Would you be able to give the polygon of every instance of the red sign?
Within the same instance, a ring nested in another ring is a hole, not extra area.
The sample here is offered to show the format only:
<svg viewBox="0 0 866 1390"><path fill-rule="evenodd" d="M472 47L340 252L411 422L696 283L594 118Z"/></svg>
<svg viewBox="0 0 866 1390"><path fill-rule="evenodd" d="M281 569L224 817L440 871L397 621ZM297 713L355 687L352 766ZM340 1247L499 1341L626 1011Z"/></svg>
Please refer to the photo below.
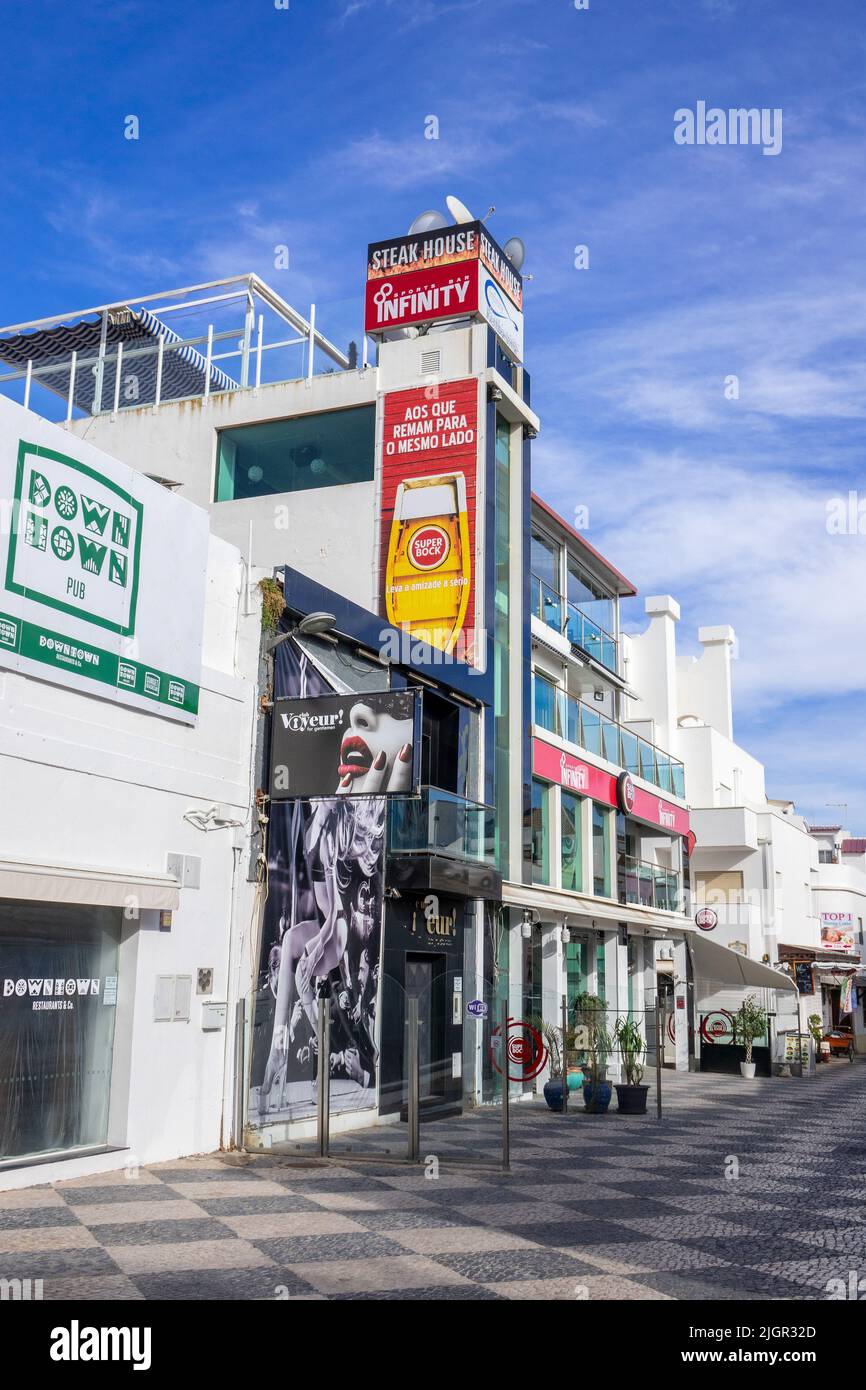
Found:
<svg viewBox="0 0 866 1390"><path fill-rule="evenodd" d="M606 805L618 807L617 777L553 746L542 739L534 738L532 744L533 774ZM632 814L635 818L660 827L674 835L686 835L689 831L689 815L687 810L633 784L634 797Z"/></svg>
<svg viewBox="0 0 866 1390"><path fill-rule="evenodd" d="M382 457L380 515L381 610L390 622L418 642L424 642L469 664L473 663L477 588L475 559L478 480L478 383L475 377L442 384L387 393L382 402Z"/></svg>
<svg viewBox="0 0 866 1390"><path fill-rule="evenodd" d="M711 907L702 907L695 913L695 921L697 926L704 931L714 930L718 923L718 915Z"/></svg>
<svg viewBox="0 0 866 1390"><path fill-rule="evenodd" d="M379 334L398 327L478 313L478 274L476 260L443 265L434 265L422 270L402 272L398 274L368 281L366 287L365 330L371 334Z"/></svg>

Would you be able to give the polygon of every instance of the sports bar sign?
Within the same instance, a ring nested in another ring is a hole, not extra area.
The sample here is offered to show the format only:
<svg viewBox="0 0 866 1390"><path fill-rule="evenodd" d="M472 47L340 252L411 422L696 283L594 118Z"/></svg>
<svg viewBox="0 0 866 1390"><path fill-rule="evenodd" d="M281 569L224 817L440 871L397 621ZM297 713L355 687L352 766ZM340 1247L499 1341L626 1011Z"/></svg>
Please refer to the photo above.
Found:
<svg viewBox="0 0 866 1390"><path fill-rule="evenodd" d="M85 442L0 397L0 497L9 500L0 533L0 666L188 723L195 722L198 709L208 525L206 513Z"/></svg>
<svg viewBox="0 0 866 1390"><path fill-rule="evenodd" d="M374 336L395 328L477 314L485 318L502 339L508 352L519 362L523 356L523 293L521 276L479 220L469 223L371 244L368 249L365 329Z"/></svg>
<svg viewBox="0 0 866 1390"><path fill-rule="evenodd" d="M380 527L381 604L388 621L417 640L473 665L477 581L475 567L478 454L478 381L474 377L438 385L432 393L429 388L415 388L387 393L382 400L382 441Z"/></svg>
<svg viewBox="0 0 866 1390"><path fill-rule="evenodd" d="M533 738L532 743L532 763L534 775L608 806L619 806L618 777L573 756L541 739ZM689 814L685 809L634 784L631 814L634 818L660 828L673 835L687 835L689 831Z"/></svg>

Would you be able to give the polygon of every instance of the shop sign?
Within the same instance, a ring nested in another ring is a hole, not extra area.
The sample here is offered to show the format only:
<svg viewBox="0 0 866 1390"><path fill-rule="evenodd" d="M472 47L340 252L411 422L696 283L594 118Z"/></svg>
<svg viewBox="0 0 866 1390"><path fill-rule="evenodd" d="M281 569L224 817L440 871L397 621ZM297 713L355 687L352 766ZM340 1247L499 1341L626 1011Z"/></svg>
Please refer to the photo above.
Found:
<svg viewBox="0 0 866 1390"><path fill-rule="evenodd" d="M704 1041L709 1044L729 1043L733 1041L734 1035L734 1023L731 1014L723 1010L716 1010L702 1016L700 1024L700 1034Z"/></svg>
<svg viewBox="0 0 866 1390"><path fill-rule="evenodd" d="M708 931L714 930L718 924L718 915L715 910L709 907L702 907L695 913L695 920L696 924L701 930Z"/></svg>
<svg viewBox="0 0 866 1390"><path fill-rule="evenodd" d="M539 738L533 738L532 743L533 773L541 778L590 797L601 804L620 808L618 784L622 774L612 774L559 749ZM636 819L661 828L672 835L686 835L689 830L689 816L688 811L637 785L631 779L633 791L633 802L630 814Z"/></svg>
<svg viewBox="0 0 866 1390"><path fill-rule="evenodd" d="M501 339L509 355L517 362L522 362L524 351L524 314L514 304L491 273L481 264L479 268L478 310Z"/></svg>
<svg viewBox="0 0 866 1390"><path fill-rule="evenodd" d="M455 661L476 665L475 632L480 602L480 571L476 563L476 522L479 489L478 384L474 377L429 387L387 393L382 400L382 457L380 473L380 604L388 621L418 643L450 655Z"/></svg>
<svg viewBox="0 0 866 1390"><path fill-rule="evenodd" d="M467 1005L467 1014L472 1017L482 1019L488 1017L488 1005L484 1002L478 999L470 1001Z"/></svg>
<svg viewBox="0 0 866 1390"><path fill-rule="evenodd" d="M277 699L274 703L270 792L272 800L309 799L346 794L353 796L416 795L420 776L420 741L415 723L421 718L415 690Z"/></svg>
<svg viewBox="0 0 866 1390"><path fill-rule="evenodd" d="M0 1001L17 1002L23 1000L29 1001L32 1011L72 1011L80 999L100 996L101 980L97 978L41 978L28 977L24 978L4 978Z"/></svg>
<svg viewBox="0 0 866 1390"><path fill-rule="evenodd" d="M518 310L523 308L522 277L481 222L477 221L395 238L368 245L367 282L435 268L448 268L468 262L480 262Z"/></svg>
<svg viewBox="0 0 866 1390"><path fill-rule="evenodd" d="M368 334L381 334L395 328L479 313L493 328L514 360L523 360L523 296L522 278L481 222L475 222L392 239L368 246L365 327Z"/></svg>
<svg viewBox="0 0 866 1390"><path fill-rule="evenodd" d="M0 402L0 496L9 499L8 523L0 528L0 666L193 724L198 710L208 531L207 513L88 444L3 398Z"/></svg>
<svg viewBox="0 0 866 1390"><path fill-rule="evenodd" d="M855 948L854 921L853 914L849 912L821 912L821 938L822 946L841 951L853 952Z"/></svg>
<svg viewBox="0 0 866 1390"><path fill-rule="evenodd" d="M628 772L623 772L618 776L616 785L617 793L617 803L623 814L630 815L634 809L635 791L633 780Z"/></svg>
<svg viewBox="0 0 866 1390"><path fill-rule="evenodd" d="M796 961L794 965L795 979L799 994L811 995L815 993L814 975L812 961Z"/></svg>
<svg viewBox="0 0 866 1390"><path fill-rule="evenodd" d="M478 310L479 282L476 266L470 263L455 266L441 265L367 282L365 304L365 330L368 334L377 335L397 328L476 314Z"/></svg>

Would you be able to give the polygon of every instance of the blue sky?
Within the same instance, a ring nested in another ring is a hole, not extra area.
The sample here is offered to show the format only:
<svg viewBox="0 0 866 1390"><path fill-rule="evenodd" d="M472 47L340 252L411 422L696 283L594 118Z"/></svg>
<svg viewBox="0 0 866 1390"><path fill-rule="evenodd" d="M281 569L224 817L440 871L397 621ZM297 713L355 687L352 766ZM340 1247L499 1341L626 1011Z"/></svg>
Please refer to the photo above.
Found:
<svg viewBox="0 0 866 1390"><path fill-rule="evenodd" d="M672 592L681 602L680 646L694 651L697 626L730 622L739 638L735 669L736 737L767 764L769 794L792 797L814 821L836 816L825 803L847 802L852 829L865 833L866 536L827 534L827 502L854 490L866 500L863 457L866 386L866 10L857 0L590 0L586 11L569 0L291 0L287 11L266 0L185 5L128 0L116 5L33 1L4 10L0 230L6 250L0 320L5 323L254 269L301 309L315 299L324 331L345 338L361 320L365 243L405 230L414 215L454 191L478 213L497 205L489 227L501 243L516 232L527 242L527 359L543 430L534 451L535 487L568 517L589 506L588 536L646 593ZM675 145L674 111L697 105L782 109L783 150L770 158L757 147ZM126 115L139 116L140 140L123 139ZM274 269L274 246L289 246L290 269ZM589 270L574 269L574 246L589 246ZM438 116L439 140L424 139L426 116ZM739 377L739 400L725 399L725 378Z"/></svg>

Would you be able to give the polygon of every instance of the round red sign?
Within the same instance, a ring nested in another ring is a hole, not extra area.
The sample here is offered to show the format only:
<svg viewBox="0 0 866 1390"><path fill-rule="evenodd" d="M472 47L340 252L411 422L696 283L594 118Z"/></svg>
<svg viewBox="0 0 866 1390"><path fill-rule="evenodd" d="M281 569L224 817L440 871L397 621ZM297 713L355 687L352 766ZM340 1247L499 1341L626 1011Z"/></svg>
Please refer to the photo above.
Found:
<svg viewBox="0 0 866 1390"><path fill-rule="evenodd" d="M633 780L628 772L622 772L619 776L617 782L617 797L620 809L625 814L630 814L634 807L635 791Z"/></svg>
<svg viewBox="0 0 866 1390"><path fill-rule="evenodd" d="M704 931L709 931L714 929L718 924L718 915L711 907L703 907L698 910L695 915L695 921L697 926Z"/></svg>
<svg viewBox="0 0 866 1390"><path fill-rule="evenodd" d="M408 545L408 557L414 568L422 570L432 570L439 567L447 558L450 551L450 541L446 532L439 526L428 524L418 529L412 536Z"/></svg>

